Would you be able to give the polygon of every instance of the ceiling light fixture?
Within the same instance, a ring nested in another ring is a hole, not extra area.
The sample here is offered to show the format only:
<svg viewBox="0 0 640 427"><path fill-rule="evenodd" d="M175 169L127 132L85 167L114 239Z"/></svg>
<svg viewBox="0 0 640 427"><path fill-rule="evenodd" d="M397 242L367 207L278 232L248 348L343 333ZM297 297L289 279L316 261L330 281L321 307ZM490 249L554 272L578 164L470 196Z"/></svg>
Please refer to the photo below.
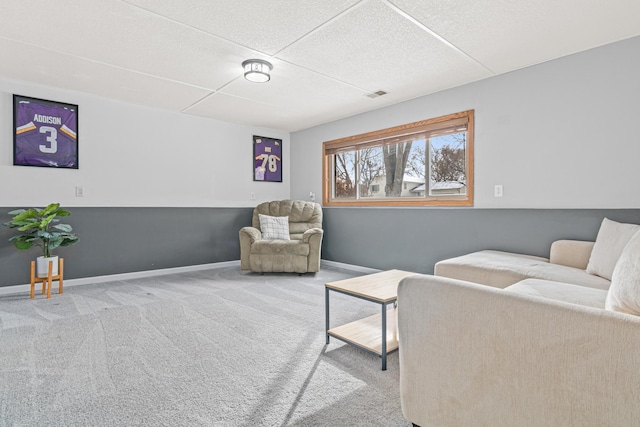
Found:
<svg viewBox="0 0 640 427"><path fill-rule="evenodd" d="M270 80L270 72L273 68L272 64L266 61L257 59L251 59L243 62L242 65L244 69L244 76L246 80L253 82L262 83L266 82Z"/></svg>

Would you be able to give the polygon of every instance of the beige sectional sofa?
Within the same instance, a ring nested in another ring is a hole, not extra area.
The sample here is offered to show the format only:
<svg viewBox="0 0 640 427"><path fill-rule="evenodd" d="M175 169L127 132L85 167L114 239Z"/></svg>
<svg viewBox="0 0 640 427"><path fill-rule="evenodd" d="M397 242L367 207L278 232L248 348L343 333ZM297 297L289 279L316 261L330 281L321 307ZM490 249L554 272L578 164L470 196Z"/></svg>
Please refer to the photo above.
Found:
<svg viewBox="0 0 640 427"><path fill-rule="evenodd" d="M595 242L558 241L552 244L549 259L497 251L481 251L436 263L435 276L417 275L402 280L398 289L398 318L402 409L406 418L418 426L640 426L640 234L637 225L616 223L605 218Z"/></svg>

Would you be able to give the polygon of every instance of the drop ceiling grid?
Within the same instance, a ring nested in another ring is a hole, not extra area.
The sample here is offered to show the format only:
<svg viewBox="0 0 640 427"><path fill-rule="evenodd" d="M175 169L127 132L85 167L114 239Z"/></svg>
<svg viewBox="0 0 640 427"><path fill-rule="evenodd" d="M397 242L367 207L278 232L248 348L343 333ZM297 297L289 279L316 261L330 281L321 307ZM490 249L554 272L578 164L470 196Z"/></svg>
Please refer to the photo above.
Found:
<svg viewBox="0 0 640 427"><path fill-rule="evenodd" d="M187 4L173 0L111 0L91 1L57 0L23 0L3 3L0 18L0 51L7 60L0 63L0 77L95 94L136 104L181 111L227 121L290 130L298 130L492 76L485 66L498 74L628 38L640 35L640 1L636 0L446 0L283 0L238 2L234 0L190 0ZM243 81L241 62L252 57L270 60L275 64L272 81L262 86ZM383 89L390 94L371 100L363 95ZM444 43L424 28L440 36Z"/></svg>
<svg viewBox="0 0 640 427"><path fill-rule="evenodd" d="M184 3L171 0L123 0L128 3L199 29L270 56L274 54L332 18L362 0L281 0L240 2L236 0L191 0L186 8Z"/></svg>
<svg viewBox="0 0 640 427"><path fill-rule="evenodd" d="M64 54L0 38L0 58L12 58L12 61L0 61L0 76L16 80L27 81L91 94L141 105L178 111L182 109L208 94L208 90L146 75ZM71 98L66 102L74 102Z"/></svg>
<svg viewBox="0 0 640 427"><path fill-rule="evenodd" d="M468 82L489 76L489 72L482 67L394 11L382 1L375 0L353 10L296 43L278 54L279 58L371 92L384 89L392 99L405 99L438 90L458 83L449 74Z"/></svg>

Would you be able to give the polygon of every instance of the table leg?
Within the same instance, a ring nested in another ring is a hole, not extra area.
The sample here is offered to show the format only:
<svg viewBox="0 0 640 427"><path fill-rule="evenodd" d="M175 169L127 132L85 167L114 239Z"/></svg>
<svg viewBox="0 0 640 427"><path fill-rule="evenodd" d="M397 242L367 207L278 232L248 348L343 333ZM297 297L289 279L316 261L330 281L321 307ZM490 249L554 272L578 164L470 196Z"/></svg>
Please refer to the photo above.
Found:
<svg viewBox="0 0 640 427"><path fill-rule="evenodd" d="M325 315L326 327L325 331L326 335L326 344L329 344L329 333L328 335L329 327L329 288L325 287Z"/></svg>
<svg viewBox="0 0 640 427"><path fill-rule="evenodd" d="M382 311L381 315L382 319L382 346L381 350L382 364L382 369L383 371L387 369L387 308L386 303L382 303Z"/></svg>

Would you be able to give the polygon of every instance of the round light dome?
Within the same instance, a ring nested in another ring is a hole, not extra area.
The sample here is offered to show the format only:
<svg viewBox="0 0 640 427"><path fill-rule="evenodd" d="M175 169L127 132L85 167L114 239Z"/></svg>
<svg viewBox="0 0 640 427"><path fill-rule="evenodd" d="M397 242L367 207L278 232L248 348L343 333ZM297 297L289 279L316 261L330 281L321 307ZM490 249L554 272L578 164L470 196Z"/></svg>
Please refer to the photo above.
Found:
<svg viewBox="0 0 640 427"><path fill-rule="evenodd" d="M266 82L270 80L270 72L274 66L268 62L263 60L255 59L251 59L243 62L242 65L244 69L244 76L246 80L253 82L262 83Z"/></svg>

